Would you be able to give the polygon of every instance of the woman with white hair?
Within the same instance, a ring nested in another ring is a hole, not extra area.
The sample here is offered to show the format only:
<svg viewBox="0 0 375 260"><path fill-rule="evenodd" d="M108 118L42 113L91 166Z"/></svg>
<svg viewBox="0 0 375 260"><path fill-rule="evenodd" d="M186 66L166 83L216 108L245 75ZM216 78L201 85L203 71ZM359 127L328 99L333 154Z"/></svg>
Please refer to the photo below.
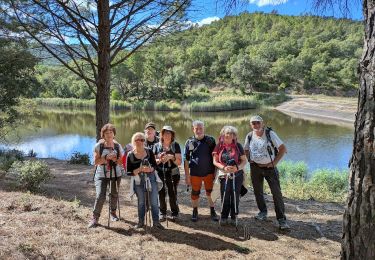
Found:
<svg viewBox="0 0 375 260"><path fill-rule="evenodd" d="M138 223L134 228L141 228L145 225L146 201L148 201L151 205L152 218L154 227L161 229L163 228L159 221L158 192L157 177L155 173L156 163L154 154L150 149L146 148L144 144L146 139L144 133L138 132L133 135L131 140L133 149L127 156L127 175L133 176L132 180L133 182L131 186L133 187L138 199Z"/></svg>
<svg viewBox="0 0 375 260"><path fill-rule="evenodd" d="M244 172L243 170L247 162L244 150L241 144L237 142L237 134L238 132L236 128L232 126L224 126L220 133L219 141L213 152L213 163L219 170L219 174L221 193L222 207L221 212L220 223L224 224L228 223L228 217L230 213L232 224L236 223L238 212L239 197L244 177Z"/></svg>

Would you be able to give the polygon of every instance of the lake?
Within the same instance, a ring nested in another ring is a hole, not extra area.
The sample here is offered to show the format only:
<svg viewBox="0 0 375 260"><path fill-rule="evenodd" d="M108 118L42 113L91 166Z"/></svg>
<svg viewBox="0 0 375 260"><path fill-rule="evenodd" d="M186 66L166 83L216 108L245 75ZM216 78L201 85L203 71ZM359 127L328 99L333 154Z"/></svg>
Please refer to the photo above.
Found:
<svg viewBox="0 0 375 260"><path fill-rule="evenodd" d="M116 139L123 145L130 142L131 135L137 131L143 131L144 125L151 120L160 128L164 125L171 125L176 132L176 138L182 147L187 138L192 135L191 126L192 120L199 119L206 123L206 133L217 138L221 129L225 125L232 125L238 128L240 144L244 142L244 138L249 131L249 119L251 115L260 114L268 126L272 127L284 142L288 150L284 160L299 161L306 161L310 171L318 168L347 169L352 150L353 128L327 124L319 122L293 118L275 110L248 110L244 111L236 111L208 113L195 113L142 111L138 112L122 111L111 111L111 122L117 127L117 134ZM73 152L88 153L92 155L93 147L95 143L95 112L91 110L55 109L42 109L35 117L33 126L21 128L17 133L19 137L12 140L11 145L7 145L8 148L15 148L27 152L32 149L37 153L37 157L43 158L50 157L61 159L69 159Z"/></svg>

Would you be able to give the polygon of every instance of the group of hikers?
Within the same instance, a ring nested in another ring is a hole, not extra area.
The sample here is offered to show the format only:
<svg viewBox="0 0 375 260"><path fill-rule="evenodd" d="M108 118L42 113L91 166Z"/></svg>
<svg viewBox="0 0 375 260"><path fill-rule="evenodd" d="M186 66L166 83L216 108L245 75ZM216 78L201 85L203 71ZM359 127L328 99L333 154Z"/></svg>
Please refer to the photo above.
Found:
<svg viewBox="0 0 375 260"><path fill-rule="evenodd" d="M138 201L138 222L135 228L147 228L148 223L158 229L164 229L160 222L178 219L180 211L177 200L180 177L179 167L183 161L186 185L191 188L191 195L192 209L191 221L195 222L199 220L198 210L201 188L203 182L210 210L210 217L212 221L219 221L220 225L237 225L240 196L245 194L247 190L244 186L244 169L250 161L251 179L255 197L259 212L254 218L263 221L267 219L267 208L263 192L264 179L268 182L273 198L276 215L280 230L286 230L290 228L286 220L284 203L281 191L278 171L276 166L286 152L286 148L282 141L272 129L265 126L263 120L258 114L250 118L251 131L247 134L243 147L238 141L238 130L232 126L225 126L221 129L219 140L205 134L204 122L198 120L192 121L192 129L193 135L185 142L183 159L180 146L175 139L175 132L171 126L163 126L159 134L156 129L156 125L152 122L147 123L144 128L144 132L136 132L131 139L131 143L122 148L120 144L115 140L116 130L112 124L105 124L101 130L101 138L95 146L94 151L94 163L96 167L94 178L96 190L96 197L91 221L88 227L96 227L106 198L107 187L109 187L109 221L118 221L120 217L118 192L122 175L130 176L130 195L136 194ZM215 199L221 197L220 217L215 210ZM171 216L167 218L167 207L166 198L168 196Z"/></svg>

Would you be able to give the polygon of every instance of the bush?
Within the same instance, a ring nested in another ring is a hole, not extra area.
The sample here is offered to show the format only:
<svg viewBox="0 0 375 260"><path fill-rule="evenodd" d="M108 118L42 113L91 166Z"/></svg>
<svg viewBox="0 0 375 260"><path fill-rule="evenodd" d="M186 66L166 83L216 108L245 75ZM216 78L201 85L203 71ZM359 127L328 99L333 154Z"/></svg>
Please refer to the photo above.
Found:
<svg viewBox="0 0 375 260"><path fill-rule="evenodd" d="M302 179L302 180L306 179L307 175L307 168L308 168L306 163L302 161L295 162L289 161L283 161L278 165L278 169L280 173L281 178L283 179L287 179L291 181L298 179Z"/></svg>
<svg viewBox="0 0 375 260"><path fill-rule="evenodd" d="M90 160L89 154L85 153L82 154L78 152L74 152L70 159L68 161L69 164L78 164L87 165L91 165Z"/></svg>
<svg viewBox="0 0 375 260"><path fill-rule="evenodd" d="M344 171L325 169L321 169L317 170L312 173L312 177L310 181L310 184L315 187L319 187L321 188L326 187L329 192L337 194L344 192L346 193L348 188L348 175L349 175L348 171Z"/></svg>
<svg viewBox="0 0 375 260"><path fill-rule="evenodd" d="M13 163L12 168L12 173L15 175L18 185L27 190L34 192L39 190L41 184L42 184L49 180L52 176L50 170L48 166L45 162L41 161L26 161L20 162L18 161Z"/></svg>
<svg viewBox="0 0 375 260"><path fill-rule="evenodd" d="M11 150L4 151L6 150L0 150L0 170L7 171L11 168L12 164L16 161L23 161L24 157L24 156L23 152L15 149Z"/></svg>

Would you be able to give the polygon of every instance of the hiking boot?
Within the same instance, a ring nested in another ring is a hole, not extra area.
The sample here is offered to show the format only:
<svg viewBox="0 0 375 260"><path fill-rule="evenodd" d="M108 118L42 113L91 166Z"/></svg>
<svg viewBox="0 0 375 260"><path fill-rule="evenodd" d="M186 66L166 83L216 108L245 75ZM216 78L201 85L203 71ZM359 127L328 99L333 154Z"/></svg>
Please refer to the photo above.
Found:
<svg viewBox="0 0 375 260"><path fill-rule="evenodd" d="M214 207L211 207L210 210L211 220L214 221L218 221L219 219L219 218L215 211Z"/></svg>
<svg viewBox="0 0 375 260"><path fill-rule="evenodd" d="M197 222L198 220L198 208L193 208L193 211L191 219L192 222Z"/></svg>
<svg viewBox="0 0 375 260"><path fill-rule="evenodd" d="M159 217L159 221L162 222L166 221L166 215L164 214L160 214Z"/></svg>
<svg viewBox="0 0 375 260"><path fill-rule="evenodd" d="M93 216L89 223L88 228L94 228L98 226L98 219L97 218Z"/></svg>
<svg viewBox="0 0 375 260"><path fill-rule="evenodd" d="M153 224L153 228L161 230L164 230L165 229L164 226L162 226L160 222L154 222Z"/></svg>
<svg viewBox="0 0 375 260"><path fill-rule="evenodd" d="M254 217L256 220L265 221L267 220L267 212L260 212Z"/></svg>
<svg viewBox="0 0 375 260"><path fill-rule="evenodd" d="M110 216L111 214L111 221L115 221L113 222L118 221L120 220L116 214L116 212L115 211L111 212Z"/></svg>
<svg viewBox="0 0 375 260"><path fill-rule="evenodd" d="M280 219L278 220L279 224L279 230L284 231L288 231L290 230L290 226L287 224L286 219Z"/></svg>
<svg viewBox="0 0 375 260"><path fill-rule="evenodd" d="M171 219L172 222L175 222L179 217L178 213L176 214L172 214Z"/></svg>
<svg viewBox="0 0 375 260"><path fill-rule="evenodd" d="M220 223L219 221L220 225L220 226L224 226L228 225L228 219L226 218L221 218Z"/></svg>
<svg viewBox="0 0 375 260"><path fill-rule="evenodd" d="M134 228L135 229L140 229L144 227L144 222L137 222L139 223L135 225Z"/></svg>

